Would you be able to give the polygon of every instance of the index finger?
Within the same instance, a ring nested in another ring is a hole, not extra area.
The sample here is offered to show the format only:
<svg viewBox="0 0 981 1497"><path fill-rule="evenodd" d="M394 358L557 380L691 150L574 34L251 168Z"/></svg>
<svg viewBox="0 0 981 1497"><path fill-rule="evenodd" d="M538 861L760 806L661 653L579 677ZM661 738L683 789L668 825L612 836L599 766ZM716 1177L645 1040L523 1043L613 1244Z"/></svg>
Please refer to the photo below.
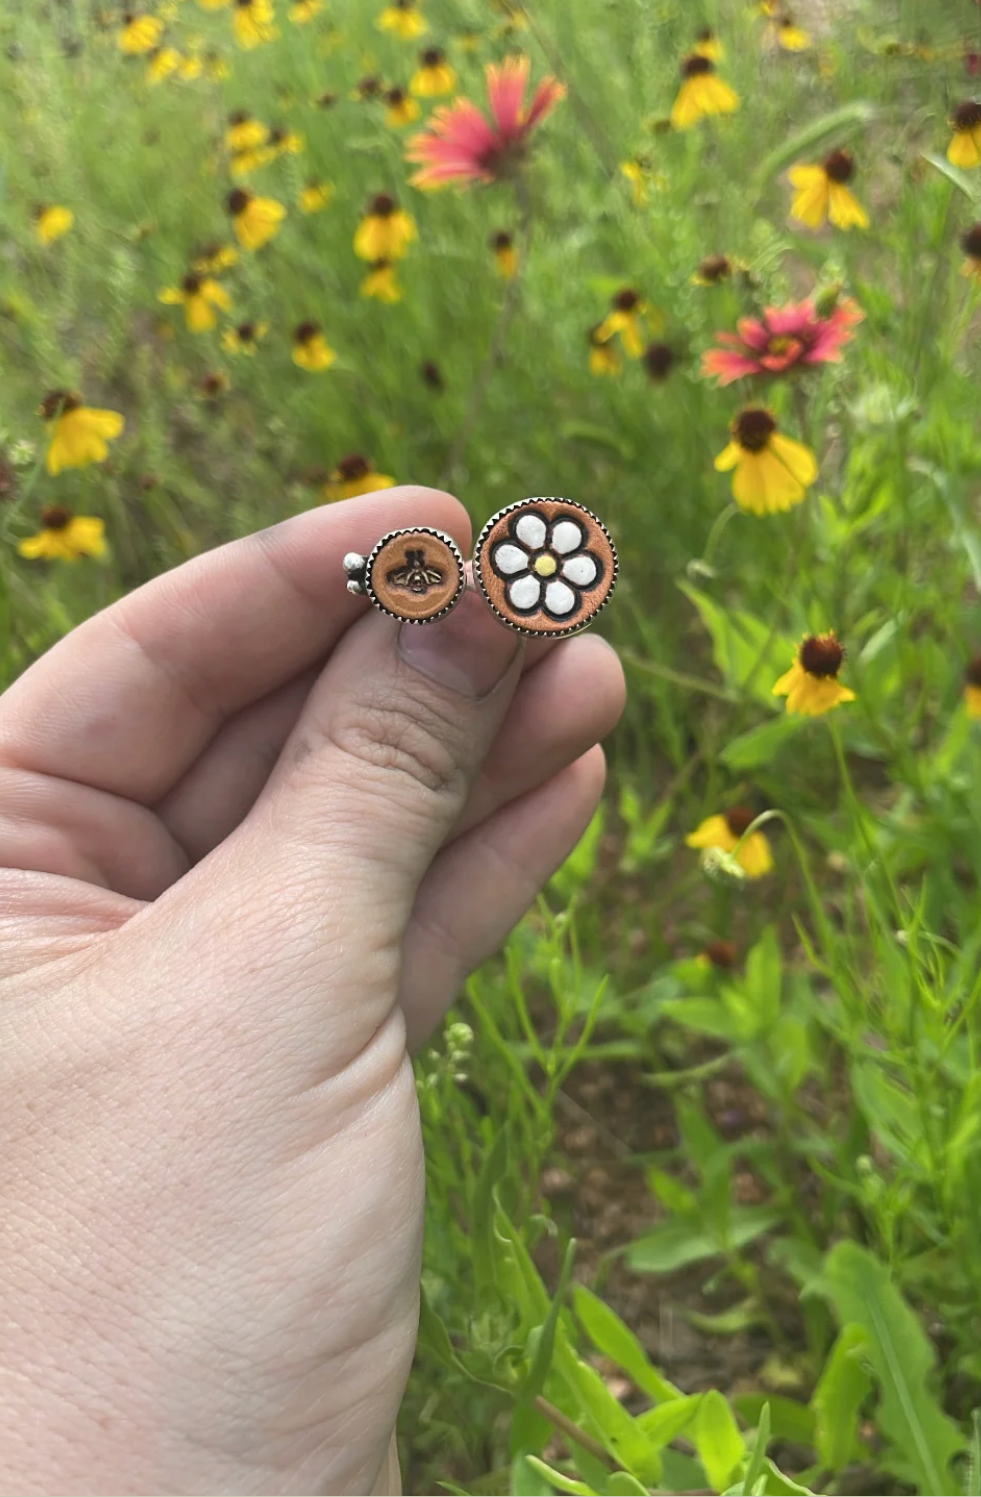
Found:
<svg viewBox="0 0 981 1497"><path fill-rule="evenodd" d="M450 494L408 485L316 509L209 552L152 581L72 631L11 686L0 701L0 763L82 783L152 806L183 776L227 719L323 658L367 604L347 591L341 559L351 550L366 554L387 531L420 524L447 531L467 553L471 526L465 508Z"/></svg>

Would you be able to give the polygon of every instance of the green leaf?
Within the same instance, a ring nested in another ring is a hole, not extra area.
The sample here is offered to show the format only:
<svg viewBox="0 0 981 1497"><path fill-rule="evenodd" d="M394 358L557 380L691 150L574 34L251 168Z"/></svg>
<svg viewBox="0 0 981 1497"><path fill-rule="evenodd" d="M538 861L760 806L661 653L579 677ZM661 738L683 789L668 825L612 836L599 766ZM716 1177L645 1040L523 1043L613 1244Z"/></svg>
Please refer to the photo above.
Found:
<svg viewBox="0 0 981 1497"><path fill-rule="evenodd" d="M693 1228L690 1222L684 1219L668 1222L635 1241L627 1250L627 1260L631 1268L638 1272L665 1273L685 1265L731 1250L737 1250L769 1230L781 1220L780 1213L768 1207L735 1208L731 1214L728 1240L725 1244Z"/></svg>
<svg viewBox="0 0 981 1497"><path fill-rule="evenodd" d="M472 1225L471 1238L474 1266L475 1285L479 1301L482 1292L487 1290L495 1283L495 1261L496 1255L493 1230L493 1217L494 1211L492 1194L495 1185L503 1176L507 1166L508 1132L506 1124L495 1136L491 1147L483 1160L474 1190L472 1209Z"/></svg>
<svg viewBox="0 0 981 1497"><path fill-rule="evenodd" d="M786 167L824 152L824 147L832 143L839 144L863 131L879 114L876 106L866 101L858 100L819 117L781 143L762 160L755 174L755 182L762 185Z"/></svg>
<svg viewBox="0 0 981 1497"><path fill-rule="evenodd" d="M637 1423L654 1443L660 1448L668 1445L692 1425L703 1395L683 1395L637 1416Z"/></svg>
<svg viewBox="0 0 981 1497"><path fill-rule="evenodd" d="M973 178L966 172L950 163L946 158L931 152L920 152L921 158L930 164L965 195L972 202L977 202L979 195L979 187Z"/></svg>
<svg viewBox="0 0 981 1497"><path fill-rule="evenodd" d="M696 1032L727 1041L736 1041L740 1038L739 1027L722 1003L716 999L692 997L686 998L664 999L658 1004L657 1015Z"/></svg>
<svg viewBox="0 0 981 1497"><path fill-rule="evenodd" d="M721 752L719 757L726 766L735 771L755 770L772 762L781 749L799 733L806 719L796 716L782 715L772 720L765 722L736 737Z"/></svg>
<svg viewBox="0 0 981 1497"><path fill-rule="evenodd" d="M596 1497L594 1489L586 1484L568 1477L553 1468L537 1457L529 1455L523 1458L529 1467L541 1475L550 1484L551 1488L570 1497Z"/></svg>
<svg viewBox="0 0 981 1497"><path fill-rule="evenodd" d="M747 612L734 609L726 610L712 598L685 582L680 582L679 587L697 609L712 640L715 664L728 684L752 694L773 709L772 687L776 678L788 669L794 657L796 645L762 620Z"/></svg>
<svg viewBox="0 0 981 1497"><path fill-rule="evenodd" d="M537 1459L521 1452L512 1462L510 1473L510 1497L549 1497L554 1488L550 1481L533 1463Z"/></svg>
<svg viewBox="0 0 981 1497"><path fill-rule="evenodd" d="M640 1484L628 1472L617 1471L610 1474L604 1485L604 1497L648 1497L649 1488Z"/></svg>
<svg viewBox="0 0 981 1497"><path fill-rule="evenodd" d="M885 1265L857 1243L845 1241L836 1244L826 1259L822 1283L841 1326L859 1325L867 1335L867 1358L880 1393L877 1421L879 1429L902 1457L920 1494L952 1491L951 1461L964 1447L963 1436L941 1408L927 1383L935 1364L935 1353L916 1316L896 1288Z"/></svg>
<svg viewBox="0 0 981 1497"><path fill-rule="evenodd" d="M770 1413L770 1405L765 1401L760 1412L751 1458L747 1467L742 1487L742 1497L750 1497L754 1493L763 1474L767 1447L769 1443L771 1430Z"/></svg>
<svg viewBox="0 0 981 1497"><path fill-rule="evenodd" d="M558 1321L564 1302L574 1263L576 1243L572 1238L567 1245L557 1287L545 1321L540 1329L537 1345L527 1379L520 1392L521 1398L527 1401L534 1399L542 1390L551 1367Z"/></svg>
<svg viewBox="0 0 981 1497"><path fill-rule="evenodd" d="M767 926L760 939L749 952L746 962L744 987L761 1021L761 1027L769 1027L779 1018L783 965L779 943L774 926Z"/></svg>
<svg viewBox="0 0 981 1497"><path fill-rule="evenodd" d="M765 1462L765 1484L763 1490L767 1497L814 1497L811 1489L798 1483L777 1468L772 1460L768 1456Z"/></svg>
<svg viewBox="0 0 981 1497"><path fill-rule="evenodd" d="M810 1402L815 1421L815 1448L820 1462L837 1474L853 1459L858 1435L858 1415L871 1387L871 1381L859 1357L868 1345L867 1333L862 1325L851 1323L843 1327L832 1348Z"/></svg>
<svg viewBox="0 0 981 1497"><path fill-rule="evenodd" d="M734 1396L732 1400L733 1406L747 1425L758 1425L763 1405L769 1403L770 1409L772 1438L814 1448L815 1441L815 1415L809 1406L781 1395L755 1393Z"/></svg>
<svg viewBox="0 0 981 1497"><path fill-rule="evenodd" d="M692 1439L710 1485L718 1493L724 1492L734 1478L736 1471L745 1455L745 1443L726 1399L718 1390L710 1390L701 1398L693 1426Z"/></svg>
<svg viewBox="0 0 981 1497"><path fill-rule="evenodd" d="M577 1285L573 1292L573 1308L584 1329L596 1348L620 1367L643 1392L658 1403L682 1399L682 1393L656 1370L638 1339L614 1311L585 1286Z"/></svg>
<svg viewBox="0 0 981 1497"><path fill-rule="evenodd" d="M556 1356L555 1370L588 1420L588 1427L618 1464L628 1470L640 1481L655 1486L661 1477L661 1462L658 1448L638 1423L623 1407L596 1370L576 1356L561 1333L557 1341L562 1352Z"/></svg>

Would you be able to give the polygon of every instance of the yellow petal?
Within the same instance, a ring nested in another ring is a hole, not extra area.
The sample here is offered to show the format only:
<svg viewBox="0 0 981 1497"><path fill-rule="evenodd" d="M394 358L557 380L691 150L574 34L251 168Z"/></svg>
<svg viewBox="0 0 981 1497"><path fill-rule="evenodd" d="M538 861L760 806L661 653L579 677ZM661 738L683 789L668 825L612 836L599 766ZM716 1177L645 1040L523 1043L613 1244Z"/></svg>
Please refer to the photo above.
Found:
<svg viewBox="0 0 981 1497"><path fill-rule="evenodd" d="M670 122L673 128L680 130L690 128L704 116L700 105L698 90L694 87L696 79L687 77L682 83L670 113Z"/></svg>
<svg viewBox="0 0 981 1497"><path fill-rule="evenodd" d="M965 707L969 717L981 721L981 687L969 684L965 687L964 694Z"/></svg>
<svg viewBox="0 0 981 1497"><path fill-rule="evenodd" d="M737 466L743 455L743 450L737 442L731 440L728 445L719 453L714 462L714 466L717 471L723 472L728 471Z"/></svg>
<svg viewBox="0 0 981 1497"><path fill-rule="evenodd" d="M735 847L739 839L734 835L724 815L714 815L704 820L685 840L687 847L700 849L714 847L730 853Z"/></svg>
<svg viewBox="0 0 981 1497"><path fill-rule="evenodd" d="M769 842L765 835L759 830L746 837L736 854L737 861L751 879L762 877L772 871L774 865Z"/></svg>
<svg viewBox="0 0 981 1497"><path fill-rule="evenodd" d="M828 216L831 223L842 230L847 230L852 227L865 228L869 227L869 219L863 208L847 187L840 183L830 182L828 188L829 201Z"/></svg>
<svg viewBox="0 0 981 1497"><path fill-rule="evenodd" d="M805 445L779 432L775 432L770 437L769 448L783 463L797 481L804 487L811 485L817 478L818 466L814 453Z"/></svg>
<svg viewBox="0 0 981 1497"><path fill-rule="evenodd" d="M961 168L968 169L976 167L981 161L981 154L973 131L962 131L958 130L954 135L948 147L946 155L949 162Z"/></svg>
<svg viewBox="0 0 981 1497"><path fill-rule="evenodd" d="M792 217L812 228L820 228L828 215L829 183L822 167L801 165L791 169L788 175L791 182L798 190L792 202L790 212Z"/></svg>

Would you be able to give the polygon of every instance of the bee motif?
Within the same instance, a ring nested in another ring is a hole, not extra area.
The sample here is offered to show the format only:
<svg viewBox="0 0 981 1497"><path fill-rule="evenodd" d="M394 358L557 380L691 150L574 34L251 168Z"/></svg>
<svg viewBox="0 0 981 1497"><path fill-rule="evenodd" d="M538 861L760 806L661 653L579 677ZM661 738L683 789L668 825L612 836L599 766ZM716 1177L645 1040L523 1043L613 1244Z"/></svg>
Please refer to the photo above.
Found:
<svg viewBox="0 0 981 1497"><path fill-rule="evenodd" d="M444 574L435 567L427 566L424 550L420 548L406 550L406 564L385 574L390 585L403 588L417 594L425 594L430 588L440 586L444 580Z"/></svg>

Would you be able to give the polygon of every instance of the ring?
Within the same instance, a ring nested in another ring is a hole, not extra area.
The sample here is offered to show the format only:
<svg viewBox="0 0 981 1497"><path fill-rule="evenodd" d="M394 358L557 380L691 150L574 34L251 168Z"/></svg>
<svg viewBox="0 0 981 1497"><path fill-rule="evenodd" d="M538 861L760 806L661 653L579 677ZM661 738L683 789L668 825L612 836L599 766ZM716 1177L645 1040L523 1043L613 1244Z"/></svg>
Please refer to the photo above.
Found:
<svg viewBox="0 0 981 1497"><path fill-rule="evenodd" d="M367 596L374 606L391 617L405 622L426 623L443 617L451 611L465 591L466 581L463 555L451 536L426 526L389 532L379 540L367 557L351 552L342 559L349 593Z"/></svg>

